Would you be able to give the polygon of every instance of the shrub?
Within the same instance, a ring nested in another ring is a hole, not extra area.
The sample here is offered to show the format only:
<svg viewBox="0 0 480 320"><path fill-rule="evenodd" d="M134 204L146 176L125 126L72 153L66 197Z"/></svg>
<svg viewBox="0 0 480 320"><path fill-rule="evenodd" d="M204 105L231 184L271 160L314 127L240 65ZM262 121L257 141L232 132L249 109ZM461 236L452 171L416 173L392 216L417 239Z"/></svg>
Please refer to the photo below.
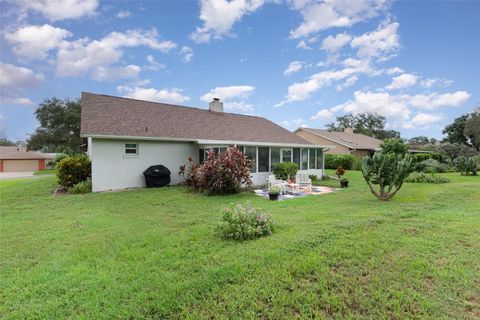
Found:
<svg viewBox="0 0 480 320"><path fill-rule="evenodd" d="M461 175L469 175L471 174L475 176L477 175L477 163L475 158L473 157L459 156L461 157L456 158L454 162L455 167L457 172L460 172Z"/></svg>
<svg viewBox="0 0 480 320"><path fill-rule="evenodd" d="M414 154L412 157L412 162L416 164L416 163L420 163L424 161L432 158L432 155L430 154L423 154L419 153L421 154Z"/></svg>
<svg viewBox="0 0 480 320"><path fill-rule="evenodd" d="M73 186L68 190L70 194L71 193L76 194L81 194L88 193L92 191L92 183L91 178L87 178L86 180L78 183Z"/></svg>
<svg viewBox="0 0 480 320"><path fill-rule="evenodd" d="M428 174L421 172L415 172L411 174L403 181L410 183L426 183L437 184L444 183L448 183L451 181L446 177L445 177L432 173L433 174Z"/></svg>
<svg viewBox="0 0 480 320"><path fill-rule="evenodd" d="M86 155L77 156L67 157L61 160L57 165L57 175L58 183L62 186L68 189L80 182L87 180L87 178L91 177L91 161Z"/></svg>
<svg viewBox="0 0 480 320"><path fill-rule="evenodd" d="M382 149L383 153L387 154L404 155L408 152L408 145L404 143L401 139L394 138L392 139L386 139L380 146L381 150Z"/></svg>
<svg viewBox="0 0 480 320"><path fill-rule="evenodd" d="M282 163L278 163L274 165L273 172L277 179L283 180L287 180L295 176L298 171L298 166L294 163L288 162L284 162Z"/></svg>
<svg viewBox="0 0 480 320"><path fill-rule="evenodd" d="M342 154L338 155L330 154L325 154L325 168L328 169L335 169L339 166L341 166L345 169L349 170L353 170L356 165L360 161L359 158L349 154Z"/></svg>
<svg viewBox="0 0 480 320"><path fill-rule="evenodd" d="M186 185L200 192L206 192L211 195L229 194L238 193L242 185L250 186L252 183L250 176L250 168L253 162L246 157L237 147L232 147L218 155L215 151L210 151L204 163L199 165L193 163L193 159L189 158L189 169L186 173L186 165L182 165L179 172L185 179Z"/></svg>
<svg viewBox="0 0 480 320"><path fill-rule="evenodd" d="M54 163L57 164L62 160L70 156L64 153L59 153L57 154L56 155L54 159Z"/></svg>
<svg viewBox="0 0 480 320"><path fill-rule="evenodd" d="M268 213L264 213L262 209L253 207L250 202L245 205L239 204L233 207L225 209L223 215L221 224L217 226L217 233L222 237L226 239L240 240L240 241L257 238L262 236L266 236L272 234L275 222Z"/></svg>
<svg viewBox="0 0 480 320"><path fill-rule="evenodd" d="M320 180L319 179L316 175L309 175L310 180L311 178L312 183L314 183Z"/></svg>
<svg viewBox="0 0 480 320"><path fill-rule="evenodd" d="M273 186L268 189L268 193L273 195L275 194L279 194L281 192L281 188L277 186Z"/></svg>
<svg viewBox="0 0 480 320"><path fill-rule="evenodd" d="M345 174L345 170L342 166L338 166L336 170L336 171L335 175L336 174L338 178L340 178Z"/></svg>
<svg viewBox="0 0 480 320"><path fill-rule="evenodd" d="M448 172L448 166L439 162L436 160L430 158L419 163L414 164L414 167L415 171L429 173L443 173Z"/></svg>

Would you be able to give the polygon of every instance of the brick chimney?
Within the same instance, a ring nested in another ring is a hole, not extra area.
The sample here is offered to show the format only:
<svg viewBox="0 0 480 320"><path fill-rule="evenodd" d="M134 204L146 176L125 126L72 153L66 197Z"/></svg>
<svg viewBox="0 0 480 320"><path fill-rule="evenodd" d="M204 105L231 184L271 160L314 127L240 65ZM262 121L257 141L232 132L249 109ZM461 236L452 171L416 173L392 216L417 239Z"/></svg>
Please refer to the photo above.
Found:
<svg viewBox="0 0 480 320"><path fill-rule="evenodd" d="M351 128L344 128L344 133L349 134L353 134L353 129Z"/></svg>
<svg viewBox="0 0 480 320"><path fill-rule="evenodd" d="M209 103L209 111L214 112L219 112L223 113L223 102L221 102L219 98L213 98L212 102Z"/></svg>

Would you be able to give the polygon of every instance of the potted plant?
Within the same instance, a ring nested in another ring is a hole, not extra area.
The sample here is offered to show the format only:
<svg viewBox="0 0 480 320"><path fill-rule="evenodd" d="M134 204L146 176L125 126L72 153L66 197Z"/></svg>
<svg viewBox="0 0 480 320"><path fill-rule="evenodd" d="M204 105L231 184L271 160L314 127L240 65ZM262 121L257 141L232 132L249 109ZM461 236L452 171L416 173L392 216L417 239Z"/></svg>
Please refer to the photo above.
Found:
<svg viewBox="0 0 480 320"><path fill-rule="evenodd" d="M341 178L340 180L340 184L341 188L347 188L348 186L348 182L349 182L347 178Z"/></svg>
<svg viewBox="0 0 480 320"><path fill-rule="evenodd" d="M281 189L278 187L272 186L274 187L270 187L268 191L270 201L271 200L278 200L278 199Z"/></svg>

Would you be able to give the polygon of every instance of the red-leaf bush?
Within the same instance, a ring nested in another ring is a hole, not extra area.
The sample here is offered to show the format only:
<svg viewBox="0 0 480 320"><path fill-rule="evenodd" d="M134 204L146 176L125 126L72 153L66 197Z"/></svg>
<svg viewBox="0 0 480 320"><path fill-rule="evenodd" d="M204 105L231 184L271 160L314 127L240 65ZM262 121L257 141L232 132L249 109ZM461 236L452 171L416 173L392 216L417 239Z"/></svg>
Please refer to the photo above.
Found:
<svg viewBox="0 0 480 320"><path fill-rule="evenodd" d="M186 185L198 191L207 193L212 195L231 194L239 192L242 185L249 186L252 184L250 176L250 167L254 164L236 147L232 147L218 155L214 150L208 152L207 158L203 164L195 164L191 158L189 158L188 167L188 172L185 164L180 167L179 174L184 177Z"/></svg>

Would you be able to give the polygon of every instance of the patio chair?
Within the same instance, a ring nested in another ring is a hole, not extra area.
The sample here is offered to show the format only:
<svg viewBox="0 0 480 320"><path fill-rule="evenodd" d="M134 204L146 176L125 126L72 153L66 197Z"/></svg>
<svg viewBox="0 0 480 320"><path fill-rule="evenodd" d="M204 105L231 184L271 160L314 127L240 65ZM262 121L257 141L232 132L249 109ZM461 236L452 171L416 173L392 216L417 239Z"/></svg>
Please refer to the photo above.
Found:
<svg viewBox="0 0 480 320"><path fill-rule="evenodd" d="M308 173L306 172L300 172L298 173L297 173L295 181L299 186L299 188L304 188L308 191L311 191L312 187L311 180L308 176Z"/></svg>
<svg viewBox="0 0 480 320"><path fill-rule="evenodd" d="M269 175L267 178L268 188L275 187L281 188L280 189L283 195L285 193L287 184L286 182L282 180L276 179L274 175Z"/></svg>

